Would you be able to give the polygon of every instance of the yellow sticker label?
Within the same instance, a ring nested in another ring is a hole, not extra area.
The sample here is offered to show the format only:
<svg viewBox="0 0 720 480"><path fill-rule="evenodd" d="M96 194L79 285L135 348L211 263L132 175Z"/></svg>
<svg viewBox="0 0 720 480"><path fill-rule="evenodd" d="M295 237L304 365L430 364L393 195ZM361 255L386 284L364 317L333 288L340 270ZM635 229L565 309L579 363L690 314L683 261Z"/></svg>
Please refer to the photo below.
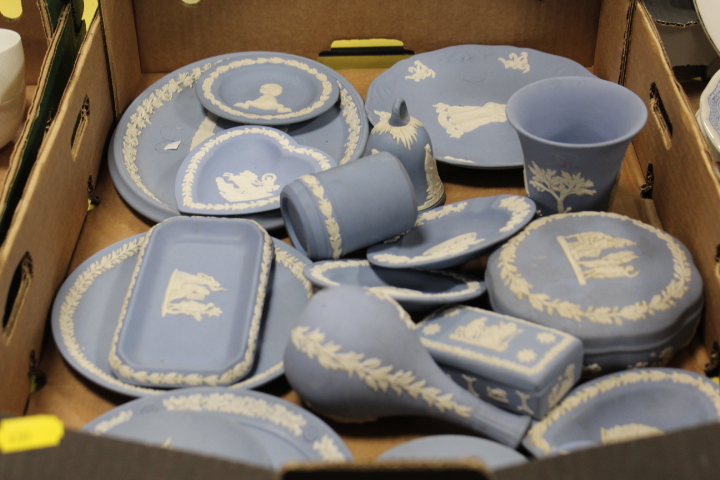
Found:
<svg viewBox="0 0 720 480"><path fill-rule="evenodd" d="M64 424L57 416L44 414L4 419L0 423L0 452L5 453L9 453L44 448L55 446L59 444L64 435Z"/></svg>
<svg viewBox="0 0 720 480"><path fill-rule="evenodd" d="M404 43L401 40L378 38L372 39L362 39L340 40L332 41L331 48L356 48L379 47L403 47Z"/></svg>

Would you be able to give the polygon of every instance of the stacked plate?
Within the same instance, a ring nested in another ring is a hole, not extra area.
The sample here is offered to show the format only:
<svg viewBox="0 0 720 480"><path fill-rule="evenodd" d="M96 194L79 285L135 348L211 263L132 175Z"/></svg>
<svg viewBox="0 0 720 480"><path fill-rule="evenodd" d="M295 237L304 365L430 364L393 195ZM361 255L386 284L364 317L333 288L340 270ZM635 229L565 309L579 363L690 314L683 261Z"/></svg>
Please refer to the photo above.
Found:
<svg viewBox="0 0 720 480"><path fill-rule="evenodd" d="M360 157L365 148L369 131L362 98L355 88L338 73L319 63L300 56L271 52L244 52L208 58L185 66L167 75L149 87L128 107L113 135L109 152L109 169L117 190L132 208L156 223L179 214L229 215L255 219L268 230L283 226L276 198L283 185L299 175L332 167Z"/></svg>

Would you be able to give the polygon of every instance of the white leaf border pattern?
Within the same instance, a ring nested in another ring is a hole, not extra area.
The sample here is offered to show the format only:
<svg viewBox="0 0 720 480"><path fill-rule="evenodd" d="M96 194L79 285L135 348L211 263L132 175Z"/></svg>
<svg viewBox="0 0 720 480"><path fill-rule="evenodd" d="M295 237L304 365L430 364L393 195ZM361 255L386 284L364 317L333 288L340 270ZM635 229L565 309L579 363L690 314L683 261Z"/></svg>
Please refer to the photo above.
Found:
<svg viewBox="0 0 720 480"><path fill-rule="evenodd" d="M692 275L690 265L686 255L682 248L669 234L642 222L621 215L608 212L575 212L577 213L555 215L541 218L533 222L520 233L500 248L498 265L500 277L512 293L521 301L525 296L533 309L551 314L556 313L562 317L573 320L579 323L585 320L595 323L607 325L611 324L622 325L623 321L639 321L660 311L667 311L676 305L675 301L683 298L688 290ZM591 306L585 309L580 305L564 300L551 298L546 294L532 293L532 286L521 274L515 263L519 246L534 230L550 222L570 216L588 216L590 215L609 217L631 222L637 226L652 233L665 242L673 258L673 279L660 293L653 296L650 301L642 300L630 305L619 307L599 307Z"/></svg>
<svg viewBox="0 0 720 480"><path fill-rule="evenodd" d="M332 258L337 259L343 254L342 245L342 238L339 225L337 221L334 217L332 204L325 196L325 192L324 188L317 179L317 178L311 175L304 175L298 178L306 185L317 199L318 207L325 218L324 224L328 235L328 239L332 252Z"/></svg>
<svg viewBox="0 0 720 480"><path fill-rule="evenodd" d="M397 370L393 372L393 366L386 366L377 358L365 358L364 354L349 351L341 352L342 346L330 341L325 342L327 336L318 329L311 331L305 326L298 326L291 331L291 341L296 348L311 359L316 359L321 366L327 370L348 372L349 377L356 376L374 391L386 393L390 390L401 396L404 392L413 398L421 398L430 406L437 409L441 412L449 411L465 418L470 417L473 408L456 403L450 393L444 394L437 388L427 386L427 380L418 380L412 371Z"/></svg>

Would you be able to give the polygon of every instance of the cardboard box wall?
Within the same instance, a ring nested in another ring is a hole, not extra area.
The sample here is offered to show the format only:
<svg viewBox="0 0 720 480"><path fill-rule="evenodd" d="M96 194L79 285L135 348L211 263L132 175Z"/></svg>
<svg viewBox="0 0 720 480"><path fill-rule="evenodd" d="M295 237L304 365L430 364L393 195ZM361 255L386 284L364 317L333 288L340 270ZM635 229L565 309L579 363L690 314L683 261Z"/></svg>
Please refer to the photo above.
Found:
<svg viewBox="0 0 720 480"><path fill-rule="evenodd" d="M193 6L178 0L101 0L101 16L90 27L53 124L49 128L23 199L24 215L12 244L32 245L34 271L43 271L42 279L33 273L34 301L22 304L23 321L42 331L55 293L66 273L100 248L149 228L151 223L134 213L117 195L104 168L106 142L116 119L143 89L166 72L211 55L242 50L277 50L314 58L337 38L399 38L418 53L461 43L511 44L565 56L580 62L601 77L625 84L643 98L651 112L649 122L628 153L613 210L664 228L688 245L705 279L708 304L701 334L707 348L720 337L716 262L720 192L709 154L683 90L674 78L651 19L643 5L630 0L577 0L445 1L441 7L434 1L286 1L282 2L202 0ZM679 434L636 442L626 447L606 447L495 473L498 478L518 478L531 472L538 478L599 478L612 473L612 478L638 478L625 476L644 468L657 472L657 478L670 478L679 471L668 467L675 460L686 464L701 479L718 465L707 457L705 447L717 449L720 427L713 426ZM47 378L47 386L30 396L27 410L27 350L0 391L4 409L17 413L55 413L72 430L127 399L99 389L76 374L65 364L50 340L46 344L40 366ZM27 453L28 458L51 456L57 464L33 462L35 472L66 473L74 478L97 478L97 472L115 472L121 478L170 478L173 462L186 455L81 435L69 435L56 450ZM368 462L387 448L418 435L443 431L444 426L403 419L341 432L358 460L357 476L369 472ZM471 171L443 166L440 172L448 190L448 203L471 196L523 192L520 171ZM675 360L674 364L699 371L707 358L706 348L697 342ZM341 71L364 93L378 71ZM88 177L98 178L99 206L86 215ZM0 468L10 465L14 472L28 472L21 457L0 457ZM655 173L651 199L640 194L650 163ZM91 106L79 137L76 128L79 111L87 104ZM288 472L287 478L324 476L320 470ZM64 233L63 243L48 239L50 233ZM214 461L198 457L194 460L214 469ZM255 472L247 478L270 478L268 472ZM469 467L475 478L482 478L482 470ZM75 468L85 458L82 477ZM663 453L661 460L649 454L654 450ZM292 401L299 401L291 392L282 394ZM92 454L107 450L117 457ZM627 451L642 455L626 459ZM702 448L693 446L693 441L703 441Z"/></svg>

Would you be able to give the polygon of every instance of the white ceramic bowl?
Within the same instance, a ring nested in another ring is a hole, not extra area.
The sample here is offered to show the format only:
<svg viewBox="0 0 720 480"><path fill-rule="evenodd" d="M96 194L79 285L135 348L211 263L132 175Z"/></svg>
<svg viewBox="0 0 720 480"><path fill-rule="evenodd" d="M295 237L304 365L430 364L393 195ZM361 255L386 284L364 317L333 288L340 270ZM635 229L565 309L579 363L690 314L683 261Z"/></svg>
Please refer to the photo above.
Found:
<svg viewBox="0 0 720 480"><path fill-rule="evenodd" d="M14 138L23 119L25 107L25 63L21 37L17 32L7 29L0 29L0 149Z"/></svg>

